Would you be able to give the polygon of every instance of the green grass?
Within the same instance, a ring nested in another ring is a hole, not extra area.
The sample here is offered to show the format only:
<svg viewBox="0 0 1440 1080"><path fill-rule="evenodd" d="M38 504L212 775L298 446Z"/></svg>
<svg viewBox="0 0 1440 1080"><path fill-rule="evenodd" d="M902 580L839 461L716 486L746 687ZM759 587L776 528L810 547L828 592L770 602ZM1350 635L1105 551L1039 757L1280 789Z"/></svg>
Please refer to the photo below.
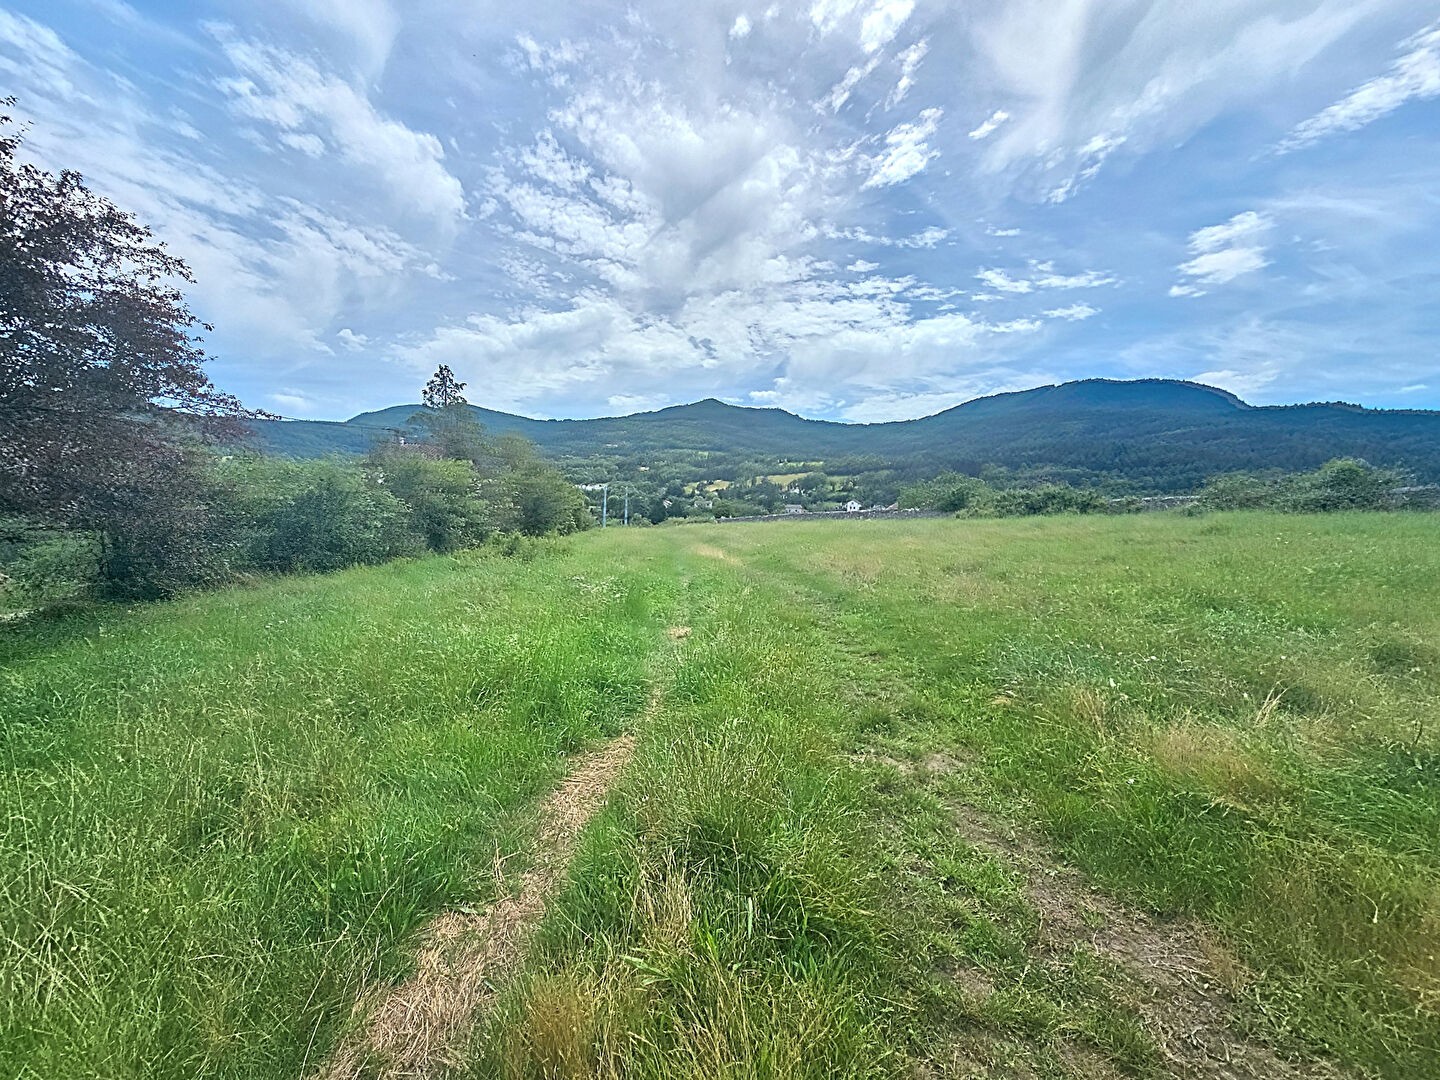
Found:
<svg viewBox="0 0 1440 1080"><path fill-rule="evenodd" d="M1244 1030L1287 1057L1328 1057L1354 1074L1405 1080L1440 1073L1440 554L1426 515L1231 515L887 523L815 522L606 531L532 560L431 559L0 631L7 835L0 848L0 1075L294 1077L332 1048L362 982L401 975L414 930L433 911L495 895L495 855L526 851L535 799L564 772L566 752L633 723L653 685L661 703L638 728L637 757L585 842L520 974L475 1034L469 1076L812 1077L1164 1075L1149 980L1079 942L1059 949L1020 856L976 839L984 829L1016 834L1015 851L1075 867L1111 900L1076 915L1099 925L1117 902L1207 938ZM672 646L663 629L677 623L693 632Z"/></svg>
<svg viewBox="0 0 1440 1080"><path fill-rule="evenodd" d="M563 754L624 724L646 697L645 642L656 635L642 578L617 581L559 555L525 564L502 559L436 559L274 584L44 626L4 640L0 685L5 777L0 796L7 825L0 851L0 1075L22 1077L300 1076L303 1062L328 1048L361 982L403 967L402 941L422 920L445 905L486 902L495 893L494 856L522 844L516 812L564 772Z"/></svg>

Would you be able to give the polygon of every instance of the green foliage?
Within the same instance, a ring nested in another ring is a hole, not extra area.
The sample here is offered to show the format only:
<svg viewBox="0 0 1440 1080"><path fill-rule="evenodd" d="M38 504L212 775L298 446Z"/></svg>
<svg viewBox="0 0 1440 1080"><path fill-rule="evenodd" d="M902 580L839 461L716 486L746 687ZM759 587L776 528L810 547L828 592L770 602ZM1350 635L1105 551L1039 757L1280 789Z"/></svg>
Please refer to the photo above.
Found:
<svg viewBox="0 0 1440 1080"><path fill-rule="evenodd" d="M94 536L45 526L21 518L0 518L0 613L6 609L27 610L85 596L95 585L98 573L99 546Z"/></svg>
<svg viewBox="0 0 1440 1080"><path fill-rule="evenodd" d="M1339 458L1327 463L1313 473L1301 474L1293 478L1287 486L1286 508L1301 512L1318 512L1342 510L1384 509L1392 505L1394 490L1405 482L1404 475L1395 470L1374 467L1359 459Z"/></svg>
<svg viewBox="0 0 1440 1080"><path fill-rule="evenodd" d="M901 492L901 507L929 509L958 513L969 517L992 516L1008 517L1068 513L1092 513L1108 511L1109 503L1100 493L1054 483L1040 484L1033 487L996 488L978 478L946 472L932 480L909 486Z"/></svg>
<svg viewBox="0 0 1440 1080"><path fill-rule="evenodd" d="M1060 484L1044 484L1031 488L1006 489L993 492L990 497L989 511L1000 517L1047 515L1066 513L1097 513L1107 511L1107 500L1096 491L1079 489Z"/></svg>
<svg viewBox="0 0 1440 1080"><path fill-rule="evenodd" d="M428 550L444 554L476 545L494 528L486 505L479 496L480 478L469 460L436 460L418 454L389 452L373 457L374 474L383 487L408 507L410 530L423 537Z"/></svg>
<svg viewBox="0 0 1440 1080"><path fill-rule="evenodd" d="M1200 492L1200 504L1208 509L1223 510L1239 510L1273 508L1279 504L1281 487L1278 477L1257 475L1248 473L1231 473L1209 478Z"/></svg>
<svg viewBox="0 0 1440 1080"><path fill-rule="evenodd" d="M279 502L256 520L262 540L252 551L258 568L275 572L321 572L418 553L424 549L419 535L412 531L410 508L393 494L356 469L327 461L308 468L294 489L284 493Z"/></svg>
<svg viewBox="0 0 1440 1080"><path fill-rule="evenodd" d="M987 484L976 478L947 471L931 480L909 485L900 492L899 502L902 508L934 509L949 512L968 510L978 511L989 507L994 493Z"/></svg>
<svg viewBox="0 0 1440 1080"><path fill-rule="evenodd" d="M529 536L540 536L553 533L563 535L587 529L592 523L588 502L583 495L556 470L539 462L532 462L505 473L486 484L486 490L495 492L492 502L497 526Z"/></svg>
<svg viewBox="0 0 1440 1080"><path fill-rule="evenodd" d="M1396 506L1395 490L1406 483L1407 475L1397 470L1376 467L1356 458L1337 458L1310 472L1290 475L1272 474L1263 476L1243 473L1228 474L1210 478L1201 492L1200 505L1210 509L1277 509L1309 513L1345 510L1385 510Z"/></svg>
<svg viewBox="0 0 1440 1080"><path fill-rule="evenodd" d="M477 463L485 458L488 446L484 427L462 400L442 407L429 408L412 416L412 423L418 434L443 457Z"/></svg>

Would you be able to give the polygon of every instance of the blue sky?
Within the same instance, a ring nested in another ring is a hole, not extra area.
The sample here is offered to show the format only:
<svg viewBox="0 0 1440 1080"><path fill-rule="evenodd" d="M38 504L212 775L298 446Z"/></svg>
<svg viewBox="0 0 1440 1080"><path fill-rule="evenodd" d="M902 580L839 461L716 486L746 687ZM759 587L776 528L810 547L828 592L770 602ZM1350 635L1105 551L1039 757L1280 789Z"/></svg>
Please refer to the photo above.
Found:
<svg viewBox="0 0 1440 1080"><path fill-rule="evenodd" d="M1440 8L1431 0L871 0L528 3L443 0L201 0L128 4L118 0L0 0L0 86L34 125L26 153L50 168L71 167L143 220L195 269L192 306L209 323L214 379L252 404L291 416L333 418L412 399L438 362L453 366L476 404L539 416L609 415L709 397L863 422L921 416L983 394L1090 376L1198 378L1260 403L1341 399L1388 407L1440 407Z"/></svg>

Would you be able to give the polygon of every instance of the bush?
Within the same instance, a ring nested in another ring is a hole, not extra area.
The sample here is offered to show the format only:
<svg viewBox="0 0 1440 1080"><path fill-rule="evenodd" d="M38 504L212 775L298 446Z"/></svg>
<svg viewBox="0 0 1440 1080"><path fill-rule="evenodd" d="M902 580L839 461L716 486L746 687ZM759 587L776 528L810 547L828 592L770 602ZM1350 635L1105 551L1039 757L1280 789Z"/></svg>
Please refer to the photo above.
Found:
<svg viewBox="0 0 1440 1080"><path fill-rule="evenodd" d="M980 511L988 507L994 492L984 481L973 477L955 473L944 473L931 480L908 486L900 494L899 503L902 508L923 508L951 512L966 510Z"/></svg>
<svg viewBox="0 0 1440 1080"><path fill-rule="evenodd" d="M486 491L494 490L495 523L501 529L533 537L555 533L564 535L587 529L592 523L588 504L582 493L556 470L539 462L529 462L486 483Z"/></svg>
<svg viewBox="0 0 1440 1080"><path fill-rule="evenodd" d="M21 609L44 606L82 596L93 588L97 579L99 550L95 537L88 533L46 527L24 519L0 519L0 606Z"/></svg>
<svg viewBox="0 0 1440 1080"><path fill-rule="evenodd" d="M992 510L998 516L1051 515L1065 513L1100 513L1108 508L1106 500L1098 492L1074 488L1061 484L1044 484L1036 487L996 491L992 497Z"/></svg>
<svg viewBox="0 0 1440 1080"><path fill-rule="evenodd" d="M1281 505L1285 509L1301 512L1319 512L1361 509L1389 509L1393 504L1393 491L1404 483L1404 477L1395 471L1372 466L1360 459L1343 458L1330 461L1314 472L1299 475L1290 479Z"/></svg>
<svg viewBox="0 0 1440 1080"><path fill-rule="evenodd" d="M254 552L259 568L282 572L320 572L420 553L425 543L410 527L411 508L358 471L330 463L322 463L305 485L275 506L259 523L263 539Z"/></svg>
<svg viewBox="0 0 1440 1080"><path fill-rule="evenodd" d="M1275 506L1281 487L1276 479L1241 472L1208 478L1200 493L1200 504L1208 509L1223 510L1254 509Z"/></svg>
<svg viewBox="0 0 1440 1080"><path fill-rule="evenodd" d="M1211 478L1202 490L1200 504L1207 509L1277 509L1295 512L1324 512L1344 510L1373 510L1390 509L1396 506L1395 490L1406 482L1405 476L1397 471L1372 466L1360 459L1346 458L1332 460L1313 472L1270 477L1244 473L1227 474Z"/></svg>
<svg viewBox="0 0 1440 1080"><path fill-rule="evenodd" d="M479 478L472 464L465 460L438 460L411 453L383 453L372 459L375 479L407 507L411 531L422 537L430 551L449 553L481 543L492 530L486 505L479 497Z"/></svg>

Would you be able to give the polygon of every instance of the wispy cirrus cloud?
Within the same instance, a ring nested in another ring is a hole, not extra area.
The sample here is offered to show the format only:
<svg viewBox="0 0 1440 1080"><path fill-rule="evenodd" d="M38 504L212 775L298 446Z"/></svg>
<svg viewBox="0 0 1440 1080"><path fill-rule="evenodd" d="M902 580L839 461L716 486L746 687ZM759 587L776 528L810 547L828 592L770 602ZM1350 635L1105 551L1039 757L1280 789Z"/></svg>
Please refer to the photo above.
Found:
<svg viewBox="0 0 1440 1080"><path fill-rule="evenodd" d="M1440 22L1436 22L1400 44L1402 54L1387 73L1365 82L1340 100L1298 125L1278 146L1281 153L1297 150L1332 135L1357 130L1391 113L1412 101L1421 101L1440 97Z"/></svg>

